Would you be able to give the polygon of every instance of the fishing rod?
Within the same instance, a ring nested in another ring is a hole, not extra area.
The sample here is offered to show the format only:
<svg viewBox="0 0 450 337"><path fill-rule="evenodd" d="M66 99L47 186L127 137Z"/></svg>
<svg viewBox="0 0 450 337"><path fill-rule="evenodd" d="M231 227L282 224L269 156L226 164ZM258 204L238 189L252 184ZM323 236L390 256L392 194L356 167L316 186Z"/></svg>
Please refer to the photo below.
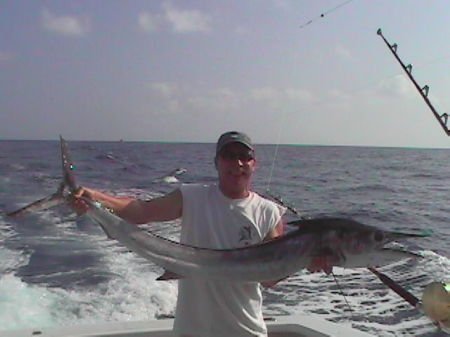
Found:
<svg viewBox="0 0 450 337"><path fill-rule="evenodd" d="M417 83L412 74L412 64L405 65L400 58L397 53L398 45L395 43L391 45L386 39L382 33L381 28L377 30L377 34L382 38L389 49L400 64L403 69L406 73L418 91L425 102L428 106L439 123L447 135L450 136L450 130L447 125L448 123L448 119L449 115L447 113L439 114L434 107L428 98L429 88L428 84L422 87Z"/></svg>
<svg viewBox="0 0 450 337"><path fill-rule="evenodd" d="M440 282L433 282L427 285L423 292L421 301L416 297L387 276L381 273L374 268L367 268L382 281L386 285L414 307L427 316L443 331L450 334L450 283ZM378 28L377 33L383 40L388 48L397 60L428 106L446 134L450 137L450 130L447 124L449 115L447 113L439 114L430 101L428 97L429 89L428 85L421 87L412 75L412 64L405 65L397 54L398 45L395 43L391 45L383 35L381 28Z"/></svg>

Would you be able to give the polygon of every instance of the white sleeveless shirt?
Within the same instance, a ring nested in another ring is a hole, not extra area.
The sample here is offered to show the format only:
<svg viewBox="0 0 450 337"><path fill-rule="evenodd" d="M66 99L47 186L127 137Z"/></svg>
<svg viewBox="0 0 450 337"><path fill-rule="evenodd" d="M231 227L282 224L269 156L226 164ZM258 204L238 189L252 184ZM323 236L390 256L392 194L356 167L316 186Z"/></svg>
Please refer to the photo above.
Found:
<svg viewBox="0 0 450 337"><path fill-rule="evenodd" d="M190 184L181 186L183 201L182 225L180 242L187 244L205 248L223 249L236 248L261 242L276 226L285 212L284 208L264 198L253 192L245 199L230 199L223 195L217 185L206 185ZM267 331L262 314L262 296L259 283L254 282L207 281L193 278L179 280L177 305L174 326L174 332L179 336L212 337L267 337Z"/></svg>

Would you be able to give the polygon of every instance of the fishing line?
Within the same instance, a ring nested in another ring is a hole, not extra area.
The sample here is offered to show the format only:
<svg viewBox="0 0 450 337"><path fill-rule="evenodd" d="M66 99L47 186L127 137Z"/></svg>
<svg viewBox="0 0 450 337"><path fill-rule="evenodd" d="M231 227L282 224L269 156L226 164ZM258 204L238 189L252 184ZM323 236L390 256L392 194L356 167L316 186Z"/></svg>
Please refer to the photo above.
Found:
<svg viewBox="0 0 450 337"><path fill-rule="evenodd" d="M271 194L269 194L269 196L279 203L283 206L284 206L290 211L301 219L308 219L308 217L302 216L300 214L295 208L289 205L279 197ZM353 313L353 309L352 309L340 284L337 279L336 275L331 270L331 275L332 275L341 295L343 296L345 302L349 309L351 313Z"/></svg>
<svg viewBox="0 0 450 337"><path fill-rule="evenodd" d="M281 137L281 131L283 130L283 126L286 120L288 112L283 112L280 124L278 127L277 136L277 140L275 144L275 150L271 165L269 176L266 187L266 192L270 191L270 185L271 185L275 168L275 164L277 159L280 145ZM378 86L386 80L390 80L399 76L406 77L408 76L401 72L397 72L397 73L385 76L381 78L373 80L367 83L345 92L346 95L353 95L363 90ZM304 112L308 109L320 107L320 106L328 103L335 102L338 98L326 98L318 101L314 103L308 105L301 110L295 110L288 114L296 114ZM450 56L443 56L419 65L416 69L423 69L429 66L446 59L450 58Z"/></svg>
<svg viewBox="0 0 450 337"><path fill-rule="evenodd" d="M286 110L282 115L280 125L279 123L277 134L277 140L275 144L275 150L272 161L269 175L266 187L266 192L270 191L270 186L272 182L273 176L275 169L275 165L278 155L283 127L286 120L288 112ZM363 90L378 86L386 80L390 80L398 76L407 77L403 72L397 72L397 73L385 76L381 78L370 81L346 92L343 94L350 96ZM288 114L296 114L304 112L308 109L315 108L328 103L334 102L340 98L328 97L317 101L308 105L301 110L295 110ZM424 62L414 69L423 69L437 63L450 58L449 54ZM348 0L333 8L323 13L320 17L330 13L350 3L355 0ZM312 22L311 20L307 24Z"/></svg>
<svg viewBox="0 0 450 337"><path fill-rule="evenodd" d="M312 19L301 25L299 28L302 29L309 25L318 19L324 18L324 17L332 12L333 12L347 5L353 1L355 0L348 0L344 2L322 13L319 16Z"/></svg>
<svg viewBox="0 0 450 337"><path fill-rule="evenodd" d="M331 271L331 275L333 276L334 280L338 287L340 293L343 297L345 302L349 309L352 314L353 312L353 310L350 305L348 301L347 300L345 293L344 293L342 288L337 279L335 274ZM352 316L352 315L353 314L349 315Z"/></svg>
<svg viewBox="0 0 450 337"><path fill-rule="evenodd" d="M272 181L274 169L275 169L275 163L277 159L278 155L279 146L280 146L281 133L286 117L286 112L284 112L281 119L280 123L278 127L277 138L274 155L272 161L271 167L268 180L267 182L266 191L269 191L270 185Z"/></svg>
<svg viewBox="0 0 450 337"><path fill-rule="evenodd" d="M268 195L274 199L276 201L283 206L284 206L295 215L299 217L300 219L305 220L303 219L308 219L308 217L302 216L300 215L299 211L295 208L293 206L289 205L283 200L278 196L276 196L268 192ZM349 315L352 317L353 310L348 301L347 300L346 296L340 284L337 279L336 275L331 270L331 275L332 275L341 295L342 295L346 304L349 309L351 314Z"/></svg>
<svg viewBox="0 0 450 337"><path fill-rule="evenodd" d="M266 189L268 192L272 181L275 165L276 159L277 161L279 147L280 143L281 133L282 127L286 118L286 111L283 115L282 120L278 128L277 142L276 143L275 148L275 152L273 158ZM327 10L322 13L317 17L310 20L304 24L300 26L300 30L301 29L315 21L316 19L323 18L324 16L329 14L349 4L355 0L348 0L341 3L334 7Z"/></svg>

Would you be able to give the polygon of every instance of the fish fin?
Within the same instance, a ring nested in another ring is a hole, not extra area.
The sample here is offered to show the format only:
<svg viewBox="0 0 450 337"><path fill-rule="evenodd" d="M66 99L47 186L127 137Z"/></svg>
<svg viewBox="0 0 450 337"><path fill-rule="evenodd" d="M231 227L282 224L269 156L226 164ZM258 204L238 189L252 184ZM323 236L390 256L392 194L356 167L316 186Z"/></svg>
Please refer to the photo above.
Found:
<svg viewBox="0 0 450 337"><path fill-rule="evenodd" d="M394 234L405 238L410 237L428 237L432 236L433 232L430 230L424 230L420 233L410 233L399 231L392 231L389 233Z"/></svg>
<svg viewBox="0 0 450 337"><path fill-rule="evenodd" d="M272 288L280 282L288 278L290 275L287 276L282 278L281 278L277 280L271 281L267 281L261 282L261 285L265 288Z"/></svg>
<svg viewBox="0 0 450 337"><path fill-rule="evenodd" d="M170 271L165 270L164 274L160 276L155 280L161 281L174 280L181 279L184 277Z"/></svg>
<svg viewBox="0 0 450 337"><path fill-rule="evenodd" d="M71 193L75 193L77 189L77 188L74 175L72 174L72 170L74 170L75 166L74 166L69 153L67 142L60 134L61 157L63 174L63 184L68 187L68 188Z"/></svg>
<svg viewBox="0 0 450 337"><path fill-rule="evenodd" d="M98 220L97 222L103 231L106 235L108 239L113 240L117 239L111 235L108 231L106 227L101 223Z"/></svg>
<svg viewBox="0 0 450 337"><path fill-rule="evenodd" d="M15 211L5 214L10 217L19 216L37 211L48 209L61 204L65 202L65 199L62 193L62 189L58 189L56 193L27 205Z"/></svg>
<svg viewBox="0 0 450 337"><path fill-rule="evenodd" d="M392 252L398 252L403 253L409 255L410 258L423 258L424 256L420 254L403 250L404 249L390 248L383 248L382 251L387 252L391 251ZM405 257L407 257L406 255Z"/></svg>
<svg viewBox="0 0 450 337"><path fill-rule="evenodd" d="M333 266L336 265L337 260L335 255L322 255L320 256L316 256L311 259L311 263L310 264L307 268L308 271L313 273L316 272L324 271L327 275L331 274L333 271Z"/></svg>
<svg viewBox="0 0 450 337"><path fill-rule="evenodd" d="M34 202L15 211L5 214L8 216L18 216L29 213L42 210L48 209L63 203L66 199L66 196L64 195L64 191L66 187L69 189L70 193L74 193L77 189L75 182L75 179L71 171L75 168L71 160L68 150L67 143L60 134L61 155L63 175L63 178L56 192L49 196Z"/></svg>

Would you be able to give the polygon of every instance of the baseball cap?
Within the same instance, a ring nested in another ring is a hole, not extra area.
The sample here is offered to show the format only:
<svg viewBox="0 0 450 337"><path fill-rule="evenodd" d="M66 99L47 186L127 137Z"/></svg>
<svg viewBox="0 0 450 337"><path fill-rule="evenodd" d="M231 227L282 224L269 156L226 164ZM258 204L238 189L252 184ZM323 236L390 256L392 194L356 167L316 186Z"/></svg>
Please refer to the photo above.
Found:
<svg viewBox="0 0 450 337"><path fill-rule="evenodd" d="M235 142L243 144L251 150L254 150L251 140L247 135L241 132L235 131L231 131L229 132L223 133L220 137L217 142L216 149L216 153L219 153L223 147L231 143L235 143Z"/></svg>

